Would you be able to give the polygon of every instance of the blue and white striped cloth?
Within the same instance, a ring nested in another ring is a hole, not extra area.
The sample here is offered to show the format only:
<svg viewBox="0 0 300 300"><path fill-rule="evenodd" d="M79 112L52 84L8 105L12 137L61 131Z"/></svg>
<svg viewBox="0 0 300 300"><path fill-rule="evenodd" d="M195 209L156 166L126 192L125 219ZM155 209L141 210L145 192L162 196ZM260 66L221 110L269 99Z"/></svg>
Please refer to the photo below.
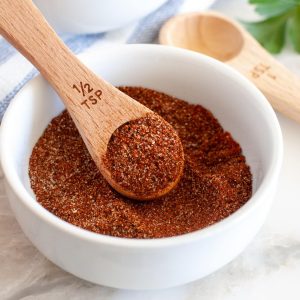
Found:
<svg viewBox="0 0 300 300"><path fill-rule="evenodd" d="M161 26L166 20L180 11L191 10L186 8L187 4L195 3L202 0L170 0L154 12L135 24L125 28L108 33L103 33L87 35L71 36L67 36L63 37L66 44L71 48L73 52L77 54L87 50L92 47L97 47L107 43L154 43ZM0 121L11 100L22 87L31 79L38 74L37 70L20 54L0 36ZM192 9L198 9L196 7Z"/></svg>

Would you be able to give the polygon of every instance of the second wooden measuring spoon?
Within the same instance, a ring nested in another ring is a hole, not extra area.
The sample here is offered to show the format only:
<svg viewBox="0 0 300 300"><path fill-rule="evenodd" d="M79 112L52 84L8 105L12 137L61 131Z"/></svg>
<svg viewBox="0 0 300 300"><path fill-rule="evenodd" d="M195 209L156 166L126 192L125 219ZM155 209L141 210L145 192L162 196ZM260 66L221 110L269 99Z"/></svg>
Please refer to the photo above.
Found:
<svg viewBox="0 0 300 300"><path fill-rule="evenodd" d="M179 137L173 128L168 123L144 106L121 92L110 84L97 76L79 61L63 43L47 23L42 15L30 0L0 0L0 33L16 48L37 67L63 100L81 135L94 161L104 177L117 191L126 196L140 200L146 200L160 197L170 191L178 182L183 170L183 149ZM128 125L131 121L135 121L134 128L140 131L140 143L145 145L141 148L137 141L127 138L126 143L120 145L121 154L109 153L109 147L112 135L118 130L119 138L124 124ZM153 143L153 137L157 139L161 137L165 143ZM138 159L143 159L147 162L137 164ZM128 171L121 170L122 166L126 166ZM160 151L158 147L165 147L164 151ZM137 120L141 121L137 124ZM139 178L136 174L140 174Z"/></svg>
<svg viewBox="0 0 300 300"><path fill-rule="evenodd" d="M286 68L275 60L252 36L235 21L218 13L212 12L205 12L203 13L191 13L179 15L170 19L161 29L159 39L161 44L174 46L200 52L215 58L235 68L254 83L264 94L275 109L300 123L300 79Z"/></svg>

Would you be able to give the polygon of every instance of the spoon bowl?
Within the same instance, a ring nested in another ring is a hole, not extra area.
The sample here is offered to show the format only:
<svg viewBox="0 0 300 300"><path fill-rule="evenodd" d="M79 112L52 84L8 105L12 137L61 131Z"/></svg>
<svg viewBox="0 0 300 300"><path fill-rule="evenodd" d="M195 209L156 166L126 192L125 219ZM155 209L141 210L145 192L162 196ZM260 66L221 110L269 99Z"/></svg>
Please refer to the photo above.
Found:
<svg viewBox="0 0 300 300"><path fill-rule="evenodd" d="M162 30L160 36L160 40L162 44L172 45L202 53L215 58L221 61L225 62L233 58L239 54L242 49L244 42L243 36L239 29L230 22L224 19L214 15L204 15L199 16L198 12L193 14L185 15L181 15L172 22L169 22Z"/></svg>
<svg viewBox="0 0 300 300"><path fill-rule="evenodd" d="M159 39L161 44L183 48L202 53L212 57L229 65L236 69L254 83L264 94L276 110L297 121L300 122L300 79L286 68L275 60L250 34L235 21L221 14L213 12L202 12L200 13L191 13L179 15L172 18L163 26L160 32Z"/></svg>

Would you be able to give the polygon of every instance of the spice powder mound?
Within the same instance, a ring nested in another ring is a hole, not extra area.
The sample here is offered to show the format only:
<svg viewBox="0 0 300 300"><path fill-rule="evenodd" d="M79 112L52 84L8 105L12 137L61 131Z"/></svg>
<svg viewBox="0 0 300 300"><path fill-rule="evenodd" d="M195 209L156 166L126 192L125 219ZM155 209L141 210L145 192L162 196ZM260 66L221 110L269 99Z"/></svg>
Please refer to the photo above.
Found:
<svg viewBox="0 0 300 300"><path fill-rule="evenodd" d="M108 144L108 147L104 159L107 170L109 170L112 178L118 185L130 195L134 195L135 198L146 200L153 199L165 194L177 184L182 174L184 163L184 156L181 142L175 130L162 118L155 114L147 114L145 117L133 120L120 126L113 134Z"/></svg>
<svg viewBox="0 0 300 300"><path fill-rule="evenodd" d="M69 114L65 111L52 120L35 146L32 153L29 164L29 174L32 188L36 196L38 202L48 210L60 218L75 225L94 232L112 236L134 238L158 238L174 236L194 231L218 222L236 211L250 199L252 192L252 176L238 143L234 141L230 134L223 129L211 113L200 105L194 105L153 90L134 87L123 87L119 89L148 107L169 122L177 132L184 148L185 164L182 177L176 188L160 199L152 201L142 202L128 199L114 191L101 175L90 156Z"/></svg>

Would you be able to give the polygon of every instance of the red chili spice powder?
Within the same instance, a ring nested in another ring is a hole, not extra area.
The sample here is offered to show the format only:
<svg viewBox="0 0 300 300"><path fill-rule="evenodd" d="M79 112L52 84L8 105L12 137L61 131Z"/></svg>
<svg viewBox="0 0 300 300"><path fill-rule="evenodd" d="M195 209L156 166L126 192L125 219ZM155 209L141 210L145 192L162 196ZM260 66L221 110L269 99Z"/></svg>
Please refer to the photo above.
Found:
<svg viewBox="0 0 300 300"><path fill-rule="evenodd" d="M75 225L94 232L112 236L134 238L159 238L179 235L200 229L222 220L240 208L251 197L252 189L252 177L240 147L233 139L229 133L223 130L220 124L209 111L199 105L193 105L159 92L143 88L131 87L122 87L122 91L151 109L161 116L175 128L182 142L185 156L185 165L183 175L177 187L165 196L158 200L143 202L131 200L122 196L112 189L99 172L88 152L72 120L66 111L53 119L35 146L30 159L29 172L32 187L38 202L48 210L60 218Z"/></svg>
<svg viewBox="0 0 300 300"><path fill-rule="evenodd" d="M145 200L156 198L169 192L179 181L183 171L184 159L183 148L179 137L176 132L169 123L159 116L155 114L147 114L146 116L129 122L119 127L114 133L110 139L104 161L106 168L110 171L112 179L128 193L124 195L134 195L134 198Z"/></svg>

